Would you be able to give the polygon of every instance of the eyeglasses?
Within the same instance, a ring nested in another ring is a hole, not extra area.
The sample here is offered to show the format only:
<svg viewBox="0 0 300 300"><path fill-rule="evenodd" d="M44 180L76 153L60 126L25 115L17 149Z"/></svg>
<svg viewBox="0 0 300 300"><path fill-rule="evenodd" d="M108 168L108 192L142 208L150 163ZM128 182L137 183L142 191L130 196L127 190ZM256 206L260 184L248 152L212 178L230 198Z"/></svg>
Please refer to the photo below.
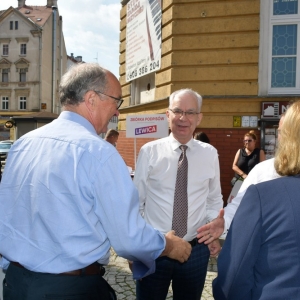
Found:
<svg viewBox="0 0 300 300"><path fill-rule="evenodd" d="M248 142L252 142L254 140L250 139L248 140L244 140L244 143Z"/></svg>
<svg viewBox="0 0 300 300"><path fill-rule="evenodd" d="M117 109L119 109L122 104L124 100L121 98L117 98L113 96L105 94L104 93L100 91L94 90L94 92L107 96L113 99L117 102Z"/></svg>
<svg viewBox="0 0 300 300"><path fill-rule="evenodd" d="M182 117L184 114L187 118L191 118L199 114L201 114L193 111L183 111L179 109L174 109L174 110L169 108L169 110L173 112L173 114L177 117Z"/></svg>

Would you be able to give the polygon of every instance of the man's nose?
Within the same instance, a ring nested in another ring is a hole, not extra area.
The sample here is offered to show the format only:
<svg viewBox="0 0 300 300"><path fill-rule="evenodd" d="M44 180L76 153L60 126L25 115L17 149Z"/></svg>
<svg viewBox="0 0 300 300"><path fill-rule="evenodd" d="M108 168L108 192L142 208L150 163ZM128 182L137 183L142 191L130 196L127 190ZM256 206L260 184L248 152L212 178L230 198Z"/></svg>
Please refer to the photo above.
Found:
<svg viewBox="0 0 300 300"><path fill-rule="evenodd" d="M183 111L180 117L180 119L187 118L185 111L184 113Z"/></svg>

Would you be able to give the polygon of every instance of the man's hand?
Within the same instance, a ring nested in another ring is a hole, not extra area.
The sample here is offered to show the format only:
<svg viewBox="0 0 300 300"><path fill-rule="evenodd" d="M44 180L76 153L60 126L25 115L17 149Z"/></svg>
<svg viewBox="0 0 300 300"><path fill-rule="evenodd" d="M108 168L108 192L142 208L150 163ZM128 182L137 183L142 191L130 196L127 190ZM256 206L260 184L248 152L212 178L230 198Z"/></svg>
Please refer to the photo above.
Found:
<svg viewBox="0 0 300 300"><path fill-rule="evenodd" d="M224 217L224 209L221 209L219 214L217 218L213 220L209 223L205 225L204 225L197 230L198 234L197 233L198 242L200 243L205 242L203 243L208 244L217 239L221 236L224 231L224 222L225 224Z"/></svg>
<svg viewBox="0 0 300 300"><path fill-rule="evenodd" d="M220 243L218 239L215 240L209 244L208 243L208 247L210 251L210 256L213 257L217 257L222 248L221 247Z"/></svg>
<svg viewBox="0 0 300 300"><path fill-rule="evenodd" d="M166 244L165 249L162 253L161 256L167 256L170 258L177 260L182 263L188 260L189 257L191 253L191 245L183 239L176 236L174 230L170 230L165 236L166 240Z"/></svg>

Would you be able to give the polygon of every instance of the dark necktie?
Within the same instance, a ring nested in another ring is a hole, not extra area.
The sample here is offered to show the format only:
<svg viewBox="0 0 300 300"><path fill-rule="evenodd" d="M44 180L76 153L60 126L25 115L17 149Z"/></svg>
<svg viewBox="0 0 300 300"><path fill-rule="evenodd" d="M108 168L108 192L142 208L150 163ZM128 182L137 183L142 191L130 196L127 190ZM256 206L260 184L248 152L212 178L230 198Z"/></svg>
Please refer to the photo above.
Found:
<svg viewBox="0 0 300 300"><path fill-rule="evenodd" d="M185 145L181 145L179 148L183 151L182 152L179 158L177 174L175 188L174 200L173 213L172 228L175 232L178 237L183 237L187 232L187 226L188 206L187 185L188 163L186 155L186 149L189 148Z"/></svg>

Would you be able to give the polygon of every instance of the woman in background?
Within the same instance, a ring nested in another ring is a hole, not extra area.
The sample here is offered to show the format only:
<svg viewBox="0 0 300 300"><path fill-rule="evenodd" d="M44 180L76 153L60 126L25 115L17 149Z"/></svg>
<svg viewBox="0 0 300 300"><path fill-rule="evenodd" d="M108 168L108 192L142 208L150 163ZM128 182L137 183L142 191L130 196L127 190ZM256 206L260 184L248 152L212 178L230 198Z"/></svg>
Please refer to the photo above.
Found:
<svg viewBox="0 0 300 300"><path fill-rule="evenodd" d="M215 300L267 300L300 299L300 261L299 256L300 248L300 124L300 100L291 105L287 111L279 133L280 139L274 162L275 171L283 177L254 185L249 186L232 222L221 253L218 258L218 276L213 283L213 295Z"/></svg>
<svg viewBox="0 0 300 300"><path fill-rule="evenodd" d="M203 132L199 132L194 135L194 139L197 140L210 144L210 141L207 135Z"/></svg>
<svg viewBox="0 0 300 300"><path fill-rule="evenodd" d="M244 142L244 148L238 150L236 154L234 159L232 168L235 173L235 177L238 178L242 177L241 178L245 179L254 166L260 162L265 160L265 155L264 151L258 148L256 148L256 141L257 139L254 131L252 129L251 131L245 134L243 142Z"/></svg>

